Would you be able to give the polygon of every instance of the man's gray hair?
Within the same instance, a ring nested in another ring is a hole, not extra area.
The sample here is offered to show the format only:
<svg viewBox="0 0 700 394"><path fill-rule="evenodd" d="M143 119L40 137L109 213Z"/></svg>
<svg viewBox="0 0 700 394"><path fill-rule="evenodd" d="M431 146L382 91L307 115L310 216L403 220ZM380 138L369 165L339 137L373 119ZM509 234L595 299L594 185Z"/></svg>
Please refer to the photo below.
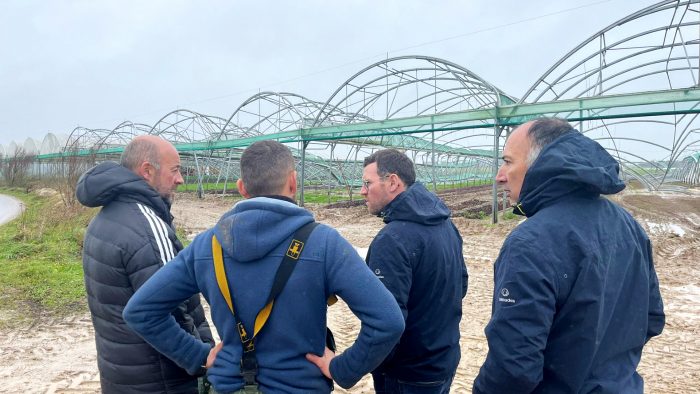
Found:
<svg viewBox="0 0 700 394"><path fill-rule="evenodd" d="M151 163L157 170L160 168L160 159L158 147L153 141L145 138L136 138L126 145L120 159L120 164L125 167L135 172L142 163L147 162Z"/></svg>
<svg viewBox="0 0 700 394"><path fill-rule="evenodd" d="M270 195L278 195L282 192L287 180L289 173L295 169L295 163L294 158L289 148L278 142L270 140L256 142L245 149L240 159L241 177L246 190L252 197Z"/></svg>
<svg viewBox="0 0 700 394"><path fill-rule="evenodd" d="M553 118L540 118L534 121L530 126L527 133L530 144L530 150L527 159L527 166L530 167L539 156L542 150L548 145L561 136L574 130L572 126L565 120L560 118Z"/></svg>

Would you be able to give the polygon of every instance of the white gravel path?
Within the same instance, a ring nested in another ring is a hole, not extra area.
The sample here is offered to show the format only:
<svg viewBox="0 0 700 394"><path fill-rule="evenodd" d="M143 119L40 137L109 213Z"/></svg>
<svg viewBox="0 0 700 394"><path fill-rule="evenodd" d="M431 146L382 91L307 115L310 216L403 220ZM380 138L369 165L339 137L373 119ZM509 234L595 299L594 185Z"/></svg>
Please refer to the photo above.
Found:
<svg viewBox="0 0 700 394"><path fill-rule="evenodd" d="M19 200L13 197L5 195L0 194L0 226L10 221L20 215L24 208L23 203Z"/></svg>

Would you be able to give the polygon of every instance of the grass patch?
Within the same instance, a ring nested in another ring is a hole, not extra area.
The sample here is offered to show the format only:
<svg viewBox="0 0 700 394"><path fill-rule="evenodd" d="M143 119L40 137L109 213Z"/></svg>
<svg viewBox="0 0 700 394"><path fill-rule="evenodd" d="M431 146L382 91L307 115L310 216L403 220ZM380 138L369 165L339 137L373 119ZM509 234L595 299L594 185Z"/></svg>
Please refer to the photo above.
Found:
<svg viewBox="0 0 700 394"><path fill-rule="evenodd" d="M30 319L40 317L37 315L64 315L84 310L86 305L81 258L82 241L86 227L98 210L79 207L66 208L58 196L39 196L20 189L0 188L0 193L13 196L23 201L26 209L18 218L0 227L0 309L4 309L0 316L0 326L10 325L17 315L26 316Z"/></svg>
<svg viewBox="0 0 700 394"><path fill-rule="evenodd" d="M348 197L347 193L341 194L330 194L330 195L326 192L314 192L304 191L304 203L321 204L330 204L338 202L350 200L349 195ZM354 196L354 199L362 199L362 197L359 193Z"/></svg>
<svg viewBox="0 0 700 394"><path fill-rule="evenodd" d="M203 182L202 187L204 192L223 192L225 186L226 192L237 192L237 185L235 181L234 182L230 181L226 184L222 181L217 184L216 182ZM191 180L186 183L177 186L177 192L196 192L198 188L198 184L195 180Z"/></svg>
<svg viewBox="0 0 700 394"><path fill-rule="evenodd" d="M452 182L441 183L439 181L437 184L437 191L447 190L478 186L489 185L493 183L493 179L476 179L474 180L450 183ZM433 190L433 186L432 182L428 182L424 184L429 190Z"/></svg>
<svg viewBox="0 0 700 394"><path fill-rule="evenodd" d="M477 219L482 220L487 219L491 217L490 213L489 213L482 210L476 212L466 211L462 214L463 217L469 219Z"/></svg>
<svg viewBox="0 0 700 394"><path fill-rule="evenodd" d="M187 247L191 242L187 237L187 231L186 227L182 226L178 226L177 228L176 226L176 234L177 238L182 242L183 247Z"/></svg>
<svg viewBox="0 0 700 394"><path fill-rule="evenodd" d="M502 219L505 220L509 220L520 219L524 218L524 216L516 215L511 209L504 213L503 212Z"/></svg>
<svg viewBox="0 0 700 394"><path fill-rule="evenodd" d="M333 186L330 190L325 186L312 184L306 186L304 193L304 203L317 204L332 204L340 202L351 201L346 187ZM489 185L493 183L493 179L475 179L470 181L439 183L437 185L437 191L448 190L470 187ZM224 181L218 183L212 182L202 182L202 188L204 193L222 193L224 190ZM178 186L177 192L196 192L198 187L197 183L190 179L187 183ZM236 183L229 181L226 187L226 193L234 193L233 198L240 199L237 189ZM363 199L360 193L360 187L356 185L353 189L353 200L359 200ZM429 182L424 185L430 190L433 190L433 184ZM300 195L298 191L297 197Z"/></svg>
<svg viewBox="0 0 700 394"><path fill-rule="evenodd" d="M511 208L508 208L508 210L504 212L500 210L498 218L499 223L503 223L509 221L517 221L521 220L525 218L524 216L517 215L513 212ZM490 214L480 219L489 227L498 226L498 224L493 224L491 215Z"/></svg>

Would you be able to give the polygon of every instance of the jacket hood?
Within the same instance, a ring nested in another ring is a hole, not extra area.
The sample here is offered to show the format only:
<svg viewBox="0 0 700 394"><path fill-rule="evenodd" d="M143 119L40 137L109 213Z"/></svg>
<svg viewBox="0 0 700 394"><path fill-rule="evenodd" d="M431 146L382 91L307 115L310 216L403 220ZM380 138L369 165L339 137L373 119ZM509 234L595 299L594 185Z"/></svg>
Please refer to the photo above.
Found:
<svg viewBox="0 0 700 394"><path fill-rule="evenodd" d="M380 212L379 216L383 217L385 223L395 220L400 220L414 222L426 225L435 225L440 223L449 218L451 212L443 202L434 194L426 189L422 183L416 182L395 198Z"/></svg>
<svg viewBox="0 0 700 394"><path fill-rule="evenodd" d="M256 197L238 202L233 208L220 219L214 229L214 233L225 251L239 261L243 262L256 261L266 256L275 248L290 237L297 229L314 220L312 214L306 210L290 202L272 198L262 197Z"/></svg>
<svg viewBox="0 0 700 394"><path fill-rule="evenodd" d="M108 161L99 164L85 172L78 181L76 188L76 197L81 204L90 207L104 206L117 199L131 199L148 205L156 210L166 222L170 223L172 219L170 213L170 203L165 200L142 178L132 171L113 161Z"/></svg>
<svg viewBox="0 0 700 394"><path fill-rule="evenodd" d="M544 148L539 156L528 170L525 175L520 195L520 201L514 209L514 213L531 216L544 207L566 196L573 195L582 195L597 196L601 194L616 194L625 188L625 184L619 177L619 163L599 144L575 130L573 131L560 137Z"/></svg>

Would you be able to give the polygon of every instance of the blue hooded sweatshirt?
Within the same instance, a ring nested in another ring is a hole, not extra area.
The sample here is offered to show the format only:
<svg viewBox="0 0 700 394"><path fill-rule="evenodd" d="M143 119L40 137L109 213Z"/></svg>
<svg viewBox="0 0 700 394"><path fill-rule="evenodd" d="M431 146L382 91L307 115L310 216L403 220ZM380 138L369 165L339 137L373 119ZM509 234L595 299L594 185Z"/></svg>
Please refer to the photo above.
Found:
<svg viewBox="0 0 700 394"><path fill-rule="evenodd" d="M626 186L618 177L619 165L600 145L573 129L545 147L525 175L520 200L514 211L527 216L527 220L514 229L505 241L495 265L492 317L485 330L489 345L487 358L474 382L473 393L643 393L643 380L636 371L644 344L652 337L660 334L664 325L664 314L657 276L654 270L650 240L636 221L623 209L600 195L617 193Z"/></svg>
<svg viewBox="0 0 700 394"><path fill-rule="evenodd" d="M275 273L296 230L313 220L312 214L290 202L266 197L257 197L237 203L232 210L225 214L214 228L204 232L136 292L124 312L124 318L130 326L154 347L191 373L197 371L207 358L210 347L180 329L168 313L181 301L200 291L211 306L211 316L224 344L207 375L216 391L227 392L241 389L243 385L240 369L242 346L233 317L219 289L214 272L211 241L214 234L222 245L228 282L236 310L247 331L252 334L256 314L263 306L270 291ZM333 229L321 224L310 235L295 268L280 295L276 298L270 317L254 341L259 369L257 379L261 390L266 393L329 393L331 387L318 368L304 357L308 353L322 355L325 347L327 298L335 293L344 300L362 323L356 342L331 362L330 371L335 381L343 388L350 387L379 364L395 345L404 327L403 318L395 300L368 268L352 246Z"/></svg>

